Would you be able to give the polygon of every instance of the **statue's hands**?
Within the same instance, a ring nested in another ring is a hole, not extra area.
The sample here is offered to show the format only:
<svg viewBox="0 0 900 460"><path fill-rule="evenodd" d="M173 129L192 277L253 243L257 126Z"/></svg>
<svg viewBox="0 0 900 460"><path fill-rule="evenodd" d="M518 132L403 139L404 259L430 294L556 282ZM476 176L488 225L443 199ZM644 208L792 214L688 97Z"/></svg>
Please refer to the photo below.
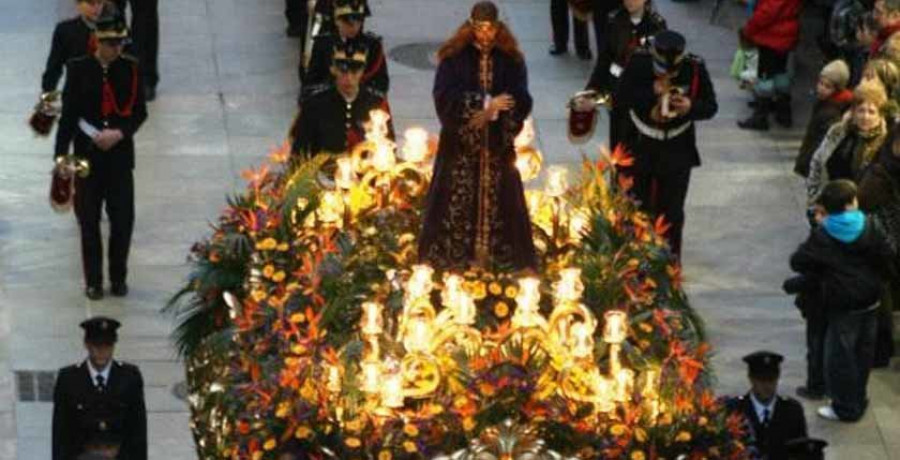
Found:
<svg viewBox="0 0 900 460"><path fill-rule="evenodd" d="M504 93L492 99L490 105L489 109L495 110L493 112L505 111L510 110L515 107L515 100L511 95Z"/></svg>
<svg viewBox="0 0 900 460"><path fill-rule="evenodd" d="M471 128L478 129L484 128L489 121L492 117L492 114L489 113L490 109L480 111L476 112L470 119L467 125Z"/></svg>

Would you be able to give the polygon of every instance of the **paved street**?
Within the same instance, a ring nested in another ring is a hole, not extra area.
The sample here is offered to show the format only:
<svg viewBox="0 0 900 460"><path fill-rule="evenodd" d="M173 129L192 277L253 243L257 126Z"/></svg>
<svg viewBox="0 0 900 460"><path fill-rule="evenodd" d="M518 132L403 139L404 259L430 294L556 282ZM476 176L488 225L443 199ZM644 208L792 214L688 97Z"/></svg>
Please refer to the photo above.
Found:
<svg viewBox="0 0 900 460"><path fill-rule="evenodd" d="M0 136L0 258L0 459L49 459L51 403L18 401L16 372L50 371L83 358L79 321L96 313L117 317L123 322L117 356L140 366L145 377L150 427L150 459L194 459L186 404L172 392L184 373L167 338L173 322L159 311L187 274L185 259L190 244L207 233L209 223L223 207L226 195L241 186L240 171L261 161L271 147L280 143L292 118L296 91L297 42L284 36L283 0L161 0L161 82L157 101L150 104L150 117L137 136L136 200L137 218L130 264L130 296L89 303L82 294L78 233L73 215L56 215L46 202L53 141L33 137L24 122L36 98L54 23L73 14L72 0L9 1L0 20ZM716 353L713 360L721 393L744 392L746 381L741 355L763 347L786 354L782 390L791 395L804 376L803 324L790 299L780 292L781 281L788 275L787 257L805 235L800 182L790 172L802 128L760 135L737 130L735 120L747 115L746 97L726 75L737 40L733 30L707 24L709 3L675 3L658 0L658 7L673 28L685 34L690 49L705 57L719 95L720 111L715 120L701 124L699 135L704 165L694 173L687 214L685 265L691 299L704 316ZM592 66L573 57L552 58L546 53L550 37L547 0L499 0L503 13L526 52L539 144L547 163L579 164L581 152L566 141L564 104L572 93L584 86ZM877 370L871 383L871 411L855 425L825 423L813 417L814 405L805 405L813 434L830 440L829 459L900 459L900 372ZM467 16L471 0L369 0L375 15L367 27L384 36L386 48L404 61L428 46L398 49L401 45L439 43ZM399 133L410 125L438 127L430 97L433 70L390 60L391 102ZM796 88L795 107L810 105L810 86ZM35 390L22 378L18 389ZM596 139L605 139L605 118ZM596 143L581 149L593 154Z"/></svg>

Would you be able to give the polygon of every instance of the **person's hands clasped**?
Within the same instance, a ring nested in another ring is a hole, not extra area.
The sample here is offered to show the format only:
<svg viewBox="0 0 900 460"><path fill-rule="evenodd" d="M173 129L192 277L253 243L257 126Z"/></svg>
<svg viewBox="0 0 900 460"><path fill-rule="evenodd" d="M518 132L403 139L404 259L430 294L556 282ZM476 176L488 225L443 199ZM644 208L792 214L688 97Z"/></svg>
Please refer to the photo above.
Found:
<svg viewBox="0 0 900 460"><path fill-rule="evenodd" d="M93 141L101 151L108 151L121 141L124 137L124 134L119 129L104 129L94 137Z"/></svg>
<svg viewBox="0 0 900 460"><path fill-rule="evenodd" d="M510 110L515 107L515 101L513 97L505 93L493 98L492 98L485 109L474 114L470 120L469 125L474 128L482 128L488 123L495 118L498 112Z"/></svg>

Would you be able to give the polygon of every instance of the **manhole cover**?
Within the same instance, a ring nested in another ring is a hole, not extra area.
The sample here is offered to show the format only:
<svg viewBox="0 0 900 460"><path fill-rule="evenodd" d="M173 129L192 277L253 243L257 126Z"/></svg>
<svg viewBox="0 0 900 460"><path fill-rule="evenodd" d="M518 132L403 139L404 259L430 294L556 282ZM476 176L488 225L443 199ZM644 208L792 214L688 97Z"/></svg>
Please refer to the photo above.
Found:
<svg viewBox="0 0 900 460"><path fill-rule="evenodd" d="M437 68L437 61L435 55L441 44L437 42L427 42L423 43L414 43L396 46L388 52L391 59L397 62L410 67L421 70L431 70Z"/></svg>

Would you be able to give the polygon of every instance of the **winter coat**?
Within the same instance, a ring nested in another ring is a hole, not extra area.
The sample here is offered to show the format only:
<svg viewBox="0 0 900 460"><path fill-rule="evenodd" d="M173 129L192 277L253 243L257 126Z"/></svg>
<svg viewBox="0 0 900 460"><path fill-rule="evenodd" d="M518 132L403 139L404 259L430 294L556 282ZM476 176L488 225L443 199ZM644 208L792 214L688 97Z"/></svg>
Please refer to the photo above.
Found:
<svg viewBox="0 0 900 460"><path fill-rule="evenodd" d="M822 226L812 229L808 238L789 259L792 270L805 275L817 277L821 282L823 308L831 312L842 312L860 310L870 307L880 300L884 279L893 273L892 261L892 252L886 241L884 236L873 220L867 218L865 228L859 238L849 243L842 242L829 235Z"/></svg>
<svg viewBox="0 0 900 460"><path fill-rule="evenodd" d="M755 45L769 48L781 54L786 53L794 49L798 42L800 29L799 16L802 6L802 0L758 0L751 17L742 30L742 36Z"/></svg>
<svg viewBox="0 0 900 460"><path fill-rule="evenodd" d="M847 179L857 182L859 172L853 167L856 161L854 157L863 142L874 142L883 143L886 135L870 140L863 139L852 126L850 118L838 122L831 126L810 161L809 172L806 182L808 206L812 206L815 202L825 184L832 180ZM886 130L886 122L883 121L882 130Z"/></svg>
<svg viewBox="0 0 900 460"><path fill-rule="evenodd" d="M852 102L852 93L848 90L841 90L824 100L816 100L811 117L806 128L806 132L795 163L794 172L803 177L809 177L810 161L817 148L821 143L829 129L841 116L845 112Z"/></svg>

